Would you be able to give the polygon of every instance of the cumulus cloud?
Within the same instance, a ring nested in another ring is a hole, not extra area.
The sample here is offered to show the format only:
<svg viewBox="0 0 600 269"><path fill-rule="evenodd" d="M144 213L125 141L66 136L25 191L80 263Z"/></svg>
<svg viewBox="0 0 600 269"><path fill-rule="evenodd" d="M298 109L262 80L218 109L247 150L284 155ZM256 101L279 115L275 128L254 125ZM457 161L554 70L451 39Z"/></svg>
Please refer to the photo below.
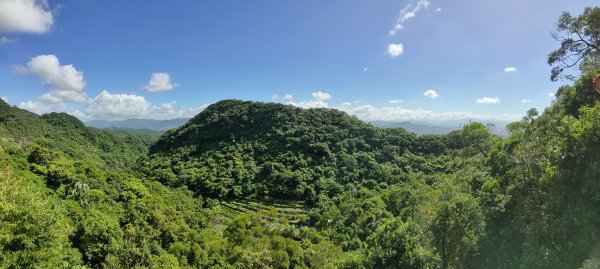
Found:
<svg viewBox="0 0 600 269"><path fill-rule="evenodd" d="M74 65L60 65L58 58L54 55L38 55L30 60L26 67L21 67L17 66L16 70L21 72L34 74L43 79L43 82L46 87L62 91L80 91L85 87L85 83L82 72L75 69Z"/></svg>
<svg viewBox="0 0 600 269"><path fill-rule="evenodd" d="M492 98L490 97L483 97L476 100L477 103L486 104L495 104L500 102L500 99L497 97Z"/></svg>
<svg viewBox="0 0 600 269"><path fill-rule="evenodd" d="M392 104L398 104L403 102L403 100L395 99L389 100L389 103Z"/></svg>
<svg viewBox="0 0 600 269"><path fill-rule="evenodd" d="M315 101L326 101L332 98L332 96L328 93L320 91L315 92L311 93L311 95Z"/></svg>
<svg viewBox="0 0 600 269"><path fill-rule="evenodd" d="M515 67L511 67L513 66L504 68L504 72L510 73L514 73L518 71L519 70Z"/></svg>
<svg viewBox="0 0 600 269"><path fill-rule="evenodd" d="M424 96L431 98L435 98L439 97L439 95L435 90L431 89L424 92Z"/></svg>
<svg viewBox="0 0 600 269"><path fill-rule="evenodd" d="M400 31L404 29L404 23L409 20L415 18L418 12L429 7L430 3L428 0L411 0L401 11L394 25L393 29L389 31L389 35L395 35Z"/></svg>
<svg viewBox="0 0 600 269"><path fill-rule="evenodd" d="M402 55L404 51L404 48L402 43L397 44L393 44L393 43L388 45L386 53L393 58Z"/></svg>
<svg viewBox="0 0 600 269"><path fill-rule="evenodd" d="M168 73L160 72L156 72L158 73L153 73L148 84L143 88L148 91L153 92L157 92L173 90L174 88L178 86L178 84L176 83L171 82L171 78L169 74Z"/></svg>
<svg viewBox="0 0 600 269"><path fill-rule="evenodd" d="M132 94L114 94L105 90L92 99L83 112L83 117L90 119L108 119L113 120L137 118L142 119L169 119L187 117L192 117L208 106L208 104L195 108L189 108L181 106L177 106L175 102L164 103L160 105L156 106L147 101L144 96L140 96Z"/></svg>
<svg viewBox="0 0 600 269"><path fill-rule="evenodd" d="M305 101L297 102L292 101L292 97L291 95L287 96L286 94L286 102L285 104L296 106L298 107L307 109L312 108L316 108L329 107L329 105L326 101L330 100L333 97L328 93L320 91L318 91L316 92L311 93L311 95L313 99Z"/></svg>
<svg viewBox="0 0 600 269"><path fill-rule="evenodd" d="M64 108L66 103L73 103L86 102L87 96L83 89L87 86L83 76L83 72L79 71L72 65L61 65L58 58L54 55L39 55L31 59L25 67L17 65L14 69L18 72L24 74L32 74L42 79L43 85L51 90L51 91L40 96L34 101L23 102L20 106L26 109L36 112L47 112Z"/></svg>
<svg viewBox="0 0 600 269"><path fill-rule="evenodd" d="M521 103L528 103L532 102L532 100L525 98L526 99L522 99Z"/></svg>
<svg viewBox="0 0 600 269"><path fill-rule="evenodd" d="M38 114L43 114L51 112L65 112L77 117L85 121L95 119L109 120L138 119L157 119L162 120L178 118L193 117L207 107L209 103L198 107L192 107L178 106L175 101L159 104L161 105L154 105L143 96L131 94L113 93L104 90L95 97L82 104L82 109L80 110L68 104L62 103L55 103L41 102L40 100L23 102L19 104L20 108L25 109Z"/></svg>
<svg viewBox="0 0 600 269"><path fill-rule="evenodd" d="M49 31L54 21L53 15L49 8L46 0L0 0L0 32L11 32L34 33L44 33Z"/></svg>
<svg viewBox="0 0 600 269"><path fill-rule="evenodd" d="M64 103L49 103L42 101L38 99L39 100L21 102L18 106L19 108L27 110L41 115L46 113L53 112L67 112L68 110L67 105Z"/></svg>

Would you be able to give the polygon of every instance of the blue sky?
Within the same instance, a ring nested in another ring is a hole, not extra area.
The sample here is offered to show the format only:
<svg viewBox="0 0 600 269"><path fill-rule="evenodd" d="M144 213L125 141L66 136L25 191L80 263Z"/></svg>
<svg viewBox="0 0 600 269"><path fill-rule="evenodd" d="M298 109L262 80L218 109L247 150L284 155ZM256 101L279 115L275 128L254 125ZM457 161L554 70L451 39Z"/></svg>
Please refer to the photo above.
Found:
<svg viewBox="0 0 600 269"><path fill-rule="evenodd" d="M209 104L224 99L238 99L287 103L302 107L329 107L341 109L366 120L451 120L469 118L485 120L498 119L515 120L531 107L542 109L553 101L552 94L563 82L552 83L549 78L550 68L546 63L546 55L560 45L550 35L559 16L565 10L577 15L587 6L593 6L595 1L533 1L417 0L348 1L344 0L266 1L150 1L74 0L68 1L0 0L0 95L10 103L35 112L64 111L85 119L153 118L162 119L193 116Z"/></svg>

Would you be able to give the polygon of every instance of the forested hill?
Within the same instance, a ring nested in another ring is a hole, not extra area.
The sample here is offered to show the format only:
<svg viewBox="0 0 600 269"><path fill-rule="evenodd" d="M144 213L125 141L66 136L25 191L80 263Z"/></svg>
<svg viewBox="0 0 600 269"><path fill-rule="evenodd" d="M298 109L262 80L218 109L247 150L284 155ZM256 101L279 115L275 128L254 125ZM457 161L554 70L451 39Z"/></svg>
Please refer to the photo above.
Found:
<svg viewBox="0 0 600 269"><path fill-rule="evenodd" d="M149 146L155 139L149 135L130 135L125 132L101 130L87 127L77 118L65 113L49 113L41 116L16 107L12 107L0 99L0 136L4 139L10 139L18 143L25 144L32 142L64 153L72 158L81 159L99 165L116 168L124 168L130 165L138 158L146 154Z"/></svg>
<svg viewBox="0 0 600 269"><path fill-rule="evenodd" d="M338 191L340 184L375 185L385 183L396 183L402 181L408 171L434 168L420 166L419 156L444 153L449 147L460 147L460 141L452 141L452 136L418 136L401 129L376 128L338 110L322 108L316 109L304 109L282 104L224 100L208 107L182 127L168 131L152 146L144 171L149 177L173 186L185 185L209 197L254 197L262 199L281 198L314 201L319 193Z"/></svg>

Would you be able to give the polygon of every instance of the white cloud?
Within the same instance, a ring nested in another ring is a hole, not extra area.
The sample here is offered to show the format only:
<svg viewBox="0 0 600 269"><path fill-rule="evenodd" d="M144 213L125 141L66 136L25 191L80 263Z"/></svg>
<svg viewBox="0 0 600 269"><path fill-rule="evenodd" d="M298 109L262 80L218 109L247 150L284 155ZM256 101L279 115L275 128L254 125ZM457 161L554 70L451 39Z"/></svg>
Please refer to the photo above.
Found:
<svg viewBox="0 0 600 269"><path fill-rule="evenodd" d="M504 68L504 72L511 73L517 72L519 70L515 67L511 67L513 66Z"/></svg>
<svg viewBox="0 0 600 269"><path fill-rule="evenodd" d="M53 15L49 8L46 0L0 0L0 32L13 32L36 33L44 33L49 31L54 21Z"/></svg>
<svg viewBox="0 0 600 269"><path fill-rule="evenodd" d="M313 99L311 100L306 101L296 102L291 101L291 94L289 100L287 100L286 104L296 106L298 107L307 109L312 108L319 108L326 107L330 106L325 102L332 98L332 96L328 93L320 91L315 92L311 93L311 95Z"/></svg>
<svg viewBox="0 0 600 269"><path fill-rule="evenodd" d="M411 0L400 12L399 16L394 25L393 29L389 31L389 35L394 35L398 32L404 29L403 24L407 21L416 17L417 13L423 9L427 9L431 3L427 0Z"/></svg>
<svg viewBox="0 0 600 269"><path fill-rule="evenodd" d="M293 100L293 96L291 94L287 94L284 96L284 100L287 102L291 101Z"/></svg>
<svg viewBox="0 0 600 269"><path fill-rule="evenodd" d="M328 93L320 91L316 91L318 92L313 92L311 95L315 101L326 101L332 98L332 96Z"/></svg>
<svg viewBox="0 0 600 269"><path fill-rule="evenodd" d="M8 97L6 96L0 96L0 100L1 98L4 102L8 103L9 101Z"/></svg>
<svg viewBox="0 0 600 269"><path fill-rule="evenodd" d="M49 103L42 101L38 99L39 100L22 102L17 106L22 109L23 109L39 114L43 114L51 112L67 112L68 110L67 105L64 103Z"/></svg>
<svg viewBox="0 0 600 269"><path fill-rule="evenodd" d="M279 96L277 94L273 94L271 98L272 102L278 102L279 100Z"/></svg>
<svg viewBox="0 0 600 269"><path fill-rule="evenodd" d="M438 8L434 10L434 13L438 13L442 12L442 8Z"/></svg>
<svg viewBox="0 0 600 269"><path fill-rule="evenodd" d="M62 91L80 91L85 87L85 83L82 72L75 69L73 65L60 65L58 58L54 55L39 55L32 58L26 67L16 67L17 71L34 74L42 78L46 87Z"/></svg>
<svg viewBox="0 0 600 269"><path fill-rule="evenodd" d="M521 103L530 103L533 101L531 100L526 98L522 100Z"/></svg>
<svg viewBox="0 0 600 269"><path fill-rule="evenodd" d="M389 44L387 48L387 53L389 56L393 58L399 56L404 53L404 48L402 43L398 44Z"/></svg>
<svg viewBox="0 0 600 269"><path fill-rule="evenodd" d="M321 101L311 100L307 100L309 101L293 102L288 102L285 104L291 105L302 108L306 109L315 108L321 108L328 107L328 103Z"/></svg>
<svg viewBox="0 0 600 269"><path fill-rule="evenodd" d="M555 93L553 92L549 92L548 95L548 97L553 98L555 97Z"/></svg>
<svg viewBox="0 0 600 269"><path fill-rule="evenodd" d="M204 105L197 108L189 108L181 106L177 106L175 102L164 103L156 107L146 100L144 96L140 96L131 94L113 94L107 91L102 91L99 95L94 98L84 110L81 117L88 119L108 119L112 120L138 118L143 119L169 119L185 117L192 117L204 109L209 105Z"/></svg>
<svg viewBox="0 0 600 269"><path fill-rule="evenodd" d="M16 40L14 39L9 38L5 36L0 36L0 45L9 44L16 42Z"/></svg>
<svg viewBox="0 0 600 269"><path fill-rule="evenodd" d="M486 104L495 104L500 102L500 99L497 97L492 98L490 97L484 97L476 100L477 103Z"/></svg>
<svg viewBox="0 0 600 269"><path fill-rule="evenodd" d="M403 102L403 100L395 99L389 100L389 103L392 104L398 104Z"/></svg>
<svg viewBox="0 0 600 269"><path fill-rule="evenodd" d="M68 103L85 102L87 98L86 94L83 90L86 85L86 83L83 77L83 72L76 70L73 65L60 65L58 58L54 55L39 55L31 59L28 63L26 67L16 66L15 70L20 73L27 74L33 74L42 79L43 85L51 90L51 91L42 95L34 102L30 101L29 105L38 105L42 107L37 110L43 110L43 107L54 107L47 104L52 104L61 106L60 104Z"/></svg>
<svg viewBox="0 0 600 269"><path fill-rule="evenodd" d="M488 120L511 121L520 119L523 115L521 114L503 114L499 115L485 114L480 114L469 112L437 112L426 110L421 108L413 109L404 108L397 105L386 107L376 107L372 105L364 105L357 102L344 102L337 106L329 106L329 104L323 101L316 100L316 94L312 94L314 99L300 102L287 102L286 104L295 106L306 109L315 108L332 108L340 110L366 121L396 121L419 120L445 121L452 120L466 120L470 119L483 121Z"/></svg>
<svg viewBox="0 0 600 269"><path fill-rule="evenodd" d="M151 92L158 92L171 90L178 86L178 84L176 83L171 82L171 78L169 74L168 73L160 72L156 72L158 73L153 73L148 84L143 88Z"/></svg>
<svg viewBox="0 0 600 269"><path fill-rule="evenodd" d="M491 120L512 121L520 119L523 115L519 114L503 114L499 115L483 114L478 114L470 112L437 112L421 109L423 108L410 109L399 107L384 107L380 108L370 105L362 105L354 107L346 106L335 107L338 109L344 111L361 119L367 121L401 121L414 120L434 120L438 121L459 120L471 119L476 120Z"/></svg>
<svg viewBox="0 0 600 269"><path fill-rule="evenodd" d="M431 98L435 98L439 97L439 95L435 90L431 89L424 92L424 96Z"/></svg>
<svg viewBox="0 0 600 269"><path fill-rule="evenodd" d="M407 12L402 16L401 20L405 21L413 18L417 15L415 14L417 13L410 11L408 12Z"/></svg>
<svg viewBox="0 0 600 269"><path fill-rule="evenodd" d="M165 103L158 105L154 105L145 99L145 97L132 94L114 94L107 91L103 91L92 99L83 104L83 109L79 110L65 103L59 103L43 102L39 100L23 102L19 104L20 108L25 109L38 114L42 114L52 112L65 112L77 117L85 121L94 119L113 120L119 120L135 118L144 119L171 119L178 118L193 117L209 105L207 104L194 108L179 106L174 101Z"/></svg>

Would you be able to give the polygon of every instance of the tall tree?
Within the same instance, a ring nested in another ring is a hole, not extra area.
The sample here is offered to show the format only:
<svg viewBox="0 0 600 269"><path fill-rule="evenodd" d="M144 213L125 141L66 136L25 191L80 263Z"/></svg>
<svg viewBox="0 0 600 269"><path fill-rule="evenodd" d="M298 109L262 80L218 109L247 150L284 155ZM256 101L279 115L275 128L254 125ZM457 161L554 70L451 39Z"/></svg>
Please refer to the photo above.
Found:
<svg viewBox="0 0 600 269"><path fill-rule="evenodd" d="M577 66L579 64L580 69L584 71L599 67L598 62L600 55L600 7L587 7L583 13L579 17L574 17L568 12L564 12L558 20L556 32L552 35L555 39L561 42L561 47L551 52L548 56L548 64L553 66L551 73L551 80L555 81L562 77L571 78L570 76L563 76L562 73L565 69Z"/></svg>

